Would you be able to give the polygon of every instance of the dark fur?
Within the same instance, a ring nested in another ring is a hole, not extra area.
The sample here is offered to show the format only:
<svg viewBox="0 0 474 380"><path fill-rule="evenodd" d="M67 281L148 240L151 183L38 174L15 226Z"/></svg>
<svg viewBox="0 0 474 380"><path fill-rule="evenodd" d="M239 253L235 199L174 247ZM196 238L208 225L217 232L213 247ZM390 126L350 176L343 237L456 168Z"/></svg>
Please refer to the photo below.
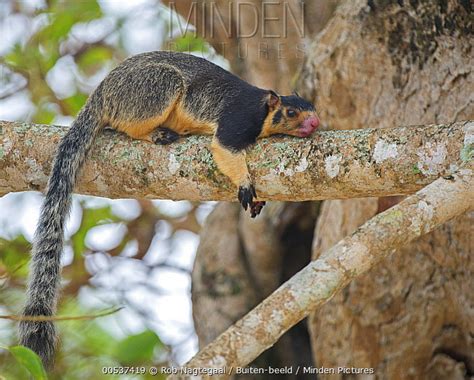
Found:
<svg viewBox="0 0 474 380"><path fill-rule="evenodd" d="M278 110L274 115L272 121L273 124L277 124L280 123L282 116L282 110Z"/></svg>
<svg viewBox="0 0 474 380"><path fill-rule="evenodd" d="M263 123L268 113L268 107L262 100L266 94L263 90L246 86L248 88L242 88L237 97L226 103L219 119L219 125L216 135L222 145L227 147L235 151L240 151L255 143L261 131Z"/></svg>
<svg viewBox="0 0 474 380"><path fill-rule="evenodd" d="M178 99L182 101L186 114L190 114L199 125L217 125L216 137L224 148L237 153L255 142L269 113L269 107L266 102L269 91L257 88L204 59L180 53L162 52L149 52L129 58L111 72L93 93L68 132L62 140L58 148L34 240L26 305L23 312L24 316L53 316L56 310L60 279L60 259L63 248L64 223L70 208L72 193L81 168L94 141L101 128L107 125L120 129L120 125L140 125L160 115ZM33 349L47 365L51 364L57 339L54 324L50 322L34 322L24 321L20 323L20 343ZM252 216L258 215L265 202L252 202L256 191L250 182L241 186L238 195L246 206L250 206ZM172 143L180 135L164 125L152 132L151 141L162 144ZM281 97L281 104L304 109L310 104L295 96Z"/></svg>
<svg viewBox="0 0 474 380"><path fill-rule="evenodd" d="M295 95L290 95L292 96L281 96L282 105L286 108L293 108L302 111L314 111L314 105L300 97Z"/></svg>
<svg viewBox="0 0 474 380"><path fill-rule="evenodd" d="M100 121L101 105L99 98L100 89L92 96L60 143L49 181L48 188L35 235L32 253L32 257L26 304L22 315L29 316L53 316L55 313L60 281L60 260L63 247L63 236L65 219L70 209L72 191L81 167L94 140L101 127ZM53 322L37 322L21 321L20 326L20 332L21 344L30 348L38 354L46 365L50 366L56 343L56 332Z"/></svg>

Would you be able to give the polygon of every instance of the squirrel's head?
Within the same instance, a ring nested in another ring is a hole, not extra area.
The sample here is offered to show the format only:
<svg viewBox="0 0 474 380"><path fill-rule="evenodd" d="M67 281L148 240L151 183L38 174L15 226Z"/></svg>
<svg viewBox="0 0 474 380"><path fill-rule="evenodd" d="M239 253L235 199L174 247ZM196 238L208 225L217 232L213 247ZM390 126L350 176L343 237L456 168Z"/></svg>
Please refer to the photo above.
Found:
<svg viewBox="0 0 474 380"><path fill-rule="evenodd" d="M318 128L320 121L316 113L314 105L300 97L296 92L292 95L288 96L281 96L270 90L265 100L269 111L264 123L260 136L265 137L270 135L279 134L291 135L299 137L306 137L312 134Z"/></svg>

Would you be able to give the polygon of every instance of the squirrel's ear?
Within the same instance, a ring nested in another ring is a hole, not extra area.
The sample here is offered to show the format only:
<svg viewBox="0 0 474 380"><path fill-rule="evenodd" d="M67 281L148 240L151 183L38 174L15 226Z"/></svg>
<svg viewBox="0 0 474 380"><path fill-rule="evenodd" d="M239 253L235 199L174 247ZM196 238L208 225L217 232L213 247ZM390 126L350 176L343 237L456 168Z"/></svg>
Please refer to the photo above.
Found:
<svg viewBox="0 0 474 380"><path fill-rule="evenodd" d="M269 93L267 97L267 103L271 110L277 107L278 107L281 101L280 96L275 92L271 90L269 90Z"/></svg>

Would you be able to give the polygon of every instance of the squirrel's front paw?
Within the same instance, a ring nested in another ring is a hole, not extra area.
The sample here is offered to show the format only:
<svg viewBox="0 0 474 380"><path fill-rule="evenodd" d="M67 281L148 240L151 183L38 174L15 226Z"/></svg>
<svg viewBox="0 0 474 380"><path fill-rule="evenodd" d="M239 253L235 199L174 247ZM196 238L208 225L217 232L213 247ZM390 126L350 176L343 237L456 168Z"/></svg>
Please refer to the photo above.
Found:
<svg viewBox="0 0 474 380"><path fill-rule="evenodd" d="M261 211L265 204L265 201L254 201L254 198L256 198L256 192L254 186L251 184L243 186L239 187L238 195L238 199L245 211L250 207L250 212L252 219L259 215Z"/></svg>
<svg viewBox="0 0 474 380"><path fill-rule="evenodd" d="M247 184L249 185L240 186L238 192L238 199L245 211L253 202L253 198L256 197L255 187L251 184Z"/></svg>
<svg viewBox="0 0 474 380"><path fill-rule="evenodd" d="M255 218L256 216L260 214L261 210L262 210L266 203L265 201L258 201L254 202L251 202L250 206L250 210L251 218Z"/></svg>

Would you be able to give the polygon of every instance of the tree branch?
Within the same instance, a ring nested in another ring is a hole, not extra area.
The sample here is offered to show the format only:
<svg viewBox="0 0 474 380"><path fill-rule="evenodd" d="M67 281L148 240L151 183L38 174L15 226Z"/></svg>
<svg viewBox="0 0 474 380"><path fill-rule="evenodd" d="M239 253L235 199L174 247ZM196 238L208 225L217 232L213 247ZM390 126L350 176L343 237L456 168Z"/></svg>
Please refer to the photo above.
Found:
<svg viewBox="0 0 474 380"><path fill-rule="evenodd" d="M260 199L297 201L411 194L443 175L451 174L473 156L474 121L467 121L445 125L338 131L318 132L312 139L284 138L272 138L261 140L248 152L249 171L255 179L258 194ZM208 137L191 136L168 146L157 146L144 142L131 140L125 136L112 131L105 131L98 139L86 164L76 189L78 193L115 198L148 198L200 200L236 200L236 190L226 177L219 172L210 154ZM68 128L0 121L0 196L9 192L44 189L56 147Z"/></svg>
<svg viewBox="0 0 474 380"><path fill-rule="evenodd" d="M298 273L250 312L197 354L185 367L227 369L245 366L254 360L258 355L271 346L290 328L305 317L312 311L329 300L352 280L376 265L379 261L399 247L429 232L451 219L473 208L474 202L474 166L472 162L448 179L440 178L417 193L409 197L397 205L371 219L353 233L328 250ZM171 378L188 378L184 375Z"/></svg>

